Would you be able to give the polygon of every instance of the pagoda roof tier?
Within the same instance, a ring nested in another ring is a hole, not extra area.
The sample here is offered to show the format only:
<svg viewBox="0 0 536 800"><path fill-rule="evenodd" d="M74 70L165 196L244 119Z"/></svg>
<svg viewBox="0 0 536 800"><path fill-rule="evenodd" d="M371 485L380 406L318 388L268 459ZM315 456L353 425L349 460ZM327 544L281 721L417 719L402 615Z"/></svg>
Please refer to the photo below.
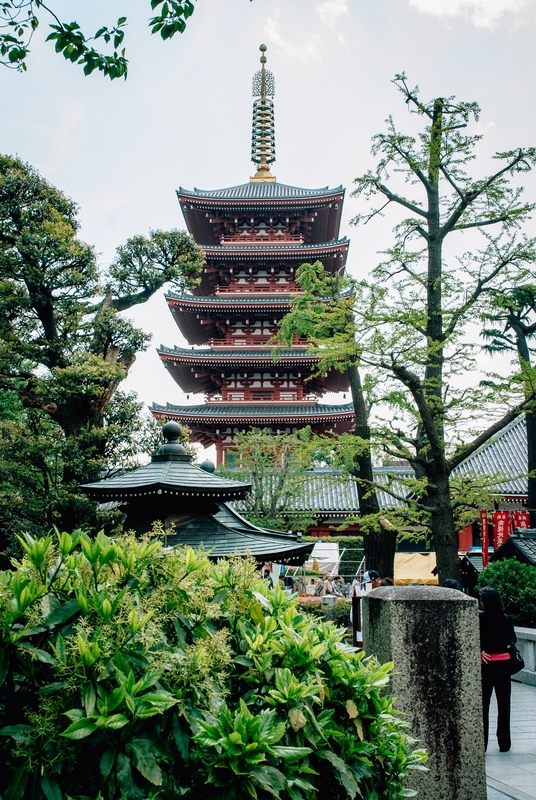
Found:
<svg viewBox="0 0 536 800"><path fill-rule="evenodd" d="M209 324L208 320L216 320L229 317L235 319L240 318L244 314L254 314L256 319L280 318L290 310L290 300L292 295L266 295L242 294L236 295L229 293L224 295L200 297L193 295L181 295L169 293L165 296L169 307L180 330L189 343L199 345L204 344L215 334L214 323Z"/></svg>
<svg viewBox="0 0 536 800"><path fill-rule="evenodd" d="M300 264L313 259L322 261L331 259L342 254L346 255L349 247L349 241L346 236L340 239L334 239L317 243L275 242L264 244L244 244L237 242L226 244L202 244L207 261L227 261L240 262L279 261L296 261Z"/></svg>
<svg viewBox="0 0 536 800"><path fill-rule="evenodd" d="M241 404L211 403L193 406L179 406L168 403L164 405L154 404L149 408L154 417L179 421L189 427L192 440L206 447L217 442L219 433L235 426L244 429L272 428L278 430L284 430L290 427L302 428L308 425L317 433L335 429L338 433L350 431L355 421L353 404L335 405L322 404L315 402L309 403L269 403L245 403Z"/></svg>
<svg viewBox="0 0 536 800"><path fill-rule="evenodd" d="M354 408L352 403L339 405L323 404L315 402L294 404L290 403L283 404L271 403L248 403L236 404L216 403L191 406L181 406L168 403L164 406L154 403L149 409L154 416L182 420L188 425L198 421L207 421L211 426L220 421L224 423L249 423L257 425L262 424L268 425L275 422L287 422L293 424L300 421L305 425L314 422L336 422L340 420L354 421Z"/></svg>
<svg viewBox="0 0 536 800"><path fill-rule="evenodd" d="M201 281L194 291L197 296L206 296L219 291L228 292L226 284L231 278L231 267L237 267L259 269L269 264L276 267L283 265L290 269L291 273L304 263L313 263L318 260L323 264L325 270L332 274L341 274L344 270L348 255L350 241L344 236L342 239L334 239L316 244L279 243L275 242L264 244L243 244L237 243L222 245L203 245L206 261ZM250 286L243 293L249 293Z"/></svg>
<svg viewBox="0 0 536 800"><path fill-rule="evenodd" d="M219 235L213 224L214 218L223 215L266 212L277 213L304 211L316 212L312 235L313 242L321 242L337 236L339 230L345 190L342 186L334 188L307 189L270 181L271 182L250 182L236 186L217 190L185 189L181 186L176 192L189 230L199 244L219 243Z"/></svg>
<svg viewBox="0 0 536 800"><path fill-rule="evenodd" d="M176 307L185 312L196 312L203 309L216 313L237 312L237 305L240 310L253 310L260 313L282 310L285 314L290 305L290 299L300 293L294 293L267 295L257 295L252 293L242 294L227 293L223 295L200 296L189 294L182 295L177 293L169 292L165 295L168 305Z"/></svg>
<svg viewBox="0 0 536 800"><path fill-rule="evenodd" d="M294 369L307 370L308 377L320 358L303 348L292 348L279 350L277 363L273 358L274 348L239 347L232 349L221 348L197 350L177 347L171 348L161 346L157 351L160 357L173 378L183 391L195 393L203 391L207 394L213 394L220 391L220 384L213 379L216 375L221 376L222 371L228 372L233 371L249 372L256 370L273 373ZM331 369L324 378L319 377L311 381L311 391L344 391L349 387L346 373Z"/></svg>

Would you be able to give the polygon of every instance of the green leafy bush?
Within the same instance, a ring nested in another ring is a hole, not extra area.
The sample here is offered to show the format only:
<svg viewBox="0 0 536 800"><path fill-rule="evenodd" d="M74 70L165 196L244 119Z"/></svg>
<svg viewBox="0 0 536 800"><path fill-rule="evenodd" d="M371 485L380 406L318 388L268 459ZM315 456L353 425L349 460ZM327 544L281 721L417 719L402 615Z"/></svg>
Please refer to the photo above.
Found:
<svg viewBox="0 0 536 800"><path fill-rule="evenodd" d="M258 568L252 559L233 559L212 564L204 554L183 548L164 553L158 540L128 536L113 542L100 533L94 541L78 532L35 540L24 538L25 559L11 572L0 572L0 793L4 800L165 800L187 797L197 800L242 800L246 798L300 800L313 796L344 798L396 798L410 796L402 786L410 769L422 768L423 752L412 752L412 743L385 690L391 665L381 665L342 643L343 630L301 612L296 597L277 586L272 592L258 577Z"/></svg>
<svg viewBox="0 0 536 800"><path fill-rule="evenodd" d="M322 618L334 622L337 627L348 627L350 623L350 618L351 600L343 599L338 599L334 605L326 606L322 605L321 598L306 596L299 599L299 605L300 609L313 616Z"/></svg>
<svg viewBox="0 0 536 800"><path fill-rule="evenodd" d="M502 597L506 612L512 619L515 625L525 627L536 627L536 567L522 563L514 559L505 559L491 563L481 572L476 585L477 591L487 585L496 588Z"/></svg>

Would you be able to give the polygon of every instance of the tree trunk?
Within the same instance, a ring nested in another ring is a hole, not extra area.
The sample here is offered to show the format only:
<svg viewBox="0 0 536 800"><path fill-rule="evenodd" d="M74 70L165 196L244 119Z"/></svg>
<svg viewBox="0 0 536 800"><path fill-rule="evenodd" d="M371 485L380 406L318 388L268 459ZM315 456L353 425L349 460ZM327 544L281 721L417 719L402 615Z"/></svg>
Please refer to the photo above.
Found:
<svg viewBox="0 0 536 800"><path fill-rule="evenodd" d="M458 552L458 544L451 501L448 476L446 475L433 478L429 475L429 482L433 484L433 489L429 490L428 501L432 502L435 509L431 516L431 525L433 536L433 541L436 554L438 575L440 586L447 578L457 580L461 585L461 576Z"/></svg>
<svg viewBox="0 0 536 800"><path fill-rule="evenodd" d="M353 473L357 479L357 487L359 502L360 516L373 515L378 515L380 510L376 493L372 487L373 479L372 461L370 447L370 428L368 424L368 416L358 367L354 364L348 368L348 376L356 420L355 435L360 437L363 441L369 443L368 447L364 447L362 452L355 456ZM372 530L363 535L366 565L367 569L376 569L382 577L394 577L394 559L396 548L396 531L381 526L378 519Z"/></svg>

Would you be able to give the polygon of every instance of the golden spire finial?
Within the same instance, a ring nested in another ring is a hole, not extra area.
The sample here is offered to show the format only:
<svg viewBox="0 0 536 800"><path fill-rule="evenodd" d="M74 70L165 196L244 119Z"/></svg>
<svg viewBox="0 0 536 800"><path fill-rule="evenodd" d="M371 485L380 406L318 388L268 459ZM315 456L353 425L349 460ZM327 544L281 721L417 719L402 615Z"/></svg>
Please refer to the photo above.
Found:
<svg viewBox="0 0 536 800"><path fill-rule="evenodd" d="M251 156L252 160L257 166L256 175L249 179L254 182L267 181L276 181L275 177L271 174L269 165L275 161L275 127L274 108L273 98L275 91L274 75L264 68L267 60L265 54L267 46L261 43L260 48L261 54L260 60L262 67L253 77L252 93L255 98L253 105L252 147Z"/></svg>

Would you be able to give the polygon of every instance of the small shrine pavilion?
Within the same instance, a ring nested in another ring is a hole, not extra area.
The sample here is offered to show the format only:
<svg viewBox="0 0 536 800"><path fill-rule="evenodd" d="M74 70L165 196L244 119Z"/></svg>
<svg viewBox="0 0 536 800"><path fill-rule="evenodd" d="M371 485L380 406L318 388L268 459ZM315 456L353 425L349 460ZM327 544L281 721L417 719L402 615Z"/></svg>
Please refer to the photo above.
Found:
<svg viewBox="0 0 536 800"><path fill-rule="evenodd" d="M178 441L182 433L180 425L172 421L165 424L162 429L166 442L151 459L150 463L133 471L80 486L82 491L90 498L100 503L114 502L120 504L126 514L124 530L134 530L137 535L142 535L150 530L155 521L160 520L166 531L166 546L186 545L196 549L203 547L209 551L209 557L214 560L232 555L252 554L259 563L270 562L301 565L313 548L312 543L301 543L301 534L294 534L260 528L250 523L230 506L228 502L242 499L250 490L251 484L222 478L214 474L214 465L207 461L200 468L192 463L192 458Z"/></svg>
<svg viewBox="0 0 536 800"><path fill-rule="evenodd" d="M309 189L279 183L269 169L275 158L274 75L266 69L265 45L261 45L261 69L253 76L253 122L251 159L258 169L248 183L220 190L179 189L177 195L188 229L207 257L200 283L192 295L167 294L166 300L178 326L191 348L161 346L158 353L166 369L184 392L205 395L204 405L153 404L151 411L156 418L173 419L190 427L192 439L206 447L215 444L218 466L227 462L236 432L260 428L275 432L294 432L309 425L315 433L348 431L354 423L353 404L322 404L317 401L324 393L348 390L347 375L332 368L326 375L315 375L318 357L309 350L307 340L296 340L291 348L279 349L277 363L273 357L273 347L268 344L278 329L279 322L289 310L293 294L300 291L295 281L296 270L304 263L319 261L332 276L344 273L350 243L339 235L344 195L344 187Z"/></svg>

